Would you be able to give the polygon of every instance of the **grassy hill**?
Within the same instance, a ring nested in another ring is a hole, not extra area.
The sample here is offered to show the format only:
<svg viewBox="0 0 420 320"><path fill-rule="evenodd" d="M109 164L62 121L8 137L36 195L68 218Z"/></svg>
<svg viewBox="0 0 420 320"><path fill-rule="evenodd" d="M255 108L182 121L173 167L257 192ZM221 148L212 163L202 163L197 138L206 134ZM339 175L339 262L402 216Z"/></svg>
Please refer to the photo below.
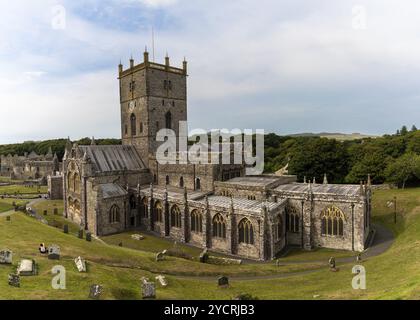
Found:
<svg viewBox="0 0 420 320"><path fill-rule="evenodd" d="M35 277L22 277L21 288L13 288L7 285L7 276L16 266L0 266L0 299L87 299L90 285L97 283L104 285L103 299L140 299L140 280L143 275L153 279L158 274L168 274L169 286L163 289L157 284L157 299L230 299L240 293L248 293L263 299L334 299L420 299L420 189L388 190L374 191L374 221L389 227L395 233L396 239L393 245L387 252L362 262L367 274L367 290L353 290L351 286L353 263L338 266L341 270L336 273L331 273L324 264L315 263L316 258L327 258L322 251L318 257L317 252L307 254L309 263L293 264L276 267L274 263L254 264L247 264L240 266L218 266L172 257L163 262L155 262L155 255L152 248L123 248L97 241L91 243L76 238L74 234L65 235L59 229L42 224L33 219L22 214L13 214L11 222L7 222L5 216L0 216L0 247L8 247L15 252L14 262L23 257L34 258L39 265L39 275ZM67 289L58 291L51 288L51 268L58 263L66 267L67 273ZM51 261L39 255L37 249L40 242L48 244L58 244L62 251L62 259L58 261ZM250 280L236 280L232 277L230 289L219 289L216 284L218 274L226 274L233 276L250 277ZM399 215L398 223L394 226L392 211L385 203L396 194L398 198ZM79 274L74 265L73 259L80 255L88 260L88 274ZM262 275L285 276L285 278L251 278ZM210 277L205 279L193 278L197 275ZM306 271L298 275L289 274L297 271Z"/></svg>

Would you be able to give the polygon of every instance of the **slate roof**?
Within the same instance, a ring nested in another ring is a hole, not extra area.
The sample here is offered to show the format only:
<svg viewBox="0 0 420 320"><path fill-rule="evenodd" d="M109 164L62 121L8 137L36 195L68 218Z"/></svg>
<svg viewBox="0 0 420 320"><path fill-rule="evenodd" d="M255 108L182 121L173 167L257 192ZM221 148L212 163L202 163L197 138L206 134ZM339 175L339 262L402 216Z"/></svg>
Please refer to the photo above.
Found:
<svg viewBox="0 0 420 320"><path fill-rule="evenodd" d="M284 199L277 202L260 201L256 200L250 200L243 198L233 198L233 204L234 210L237 209L247 211L252 211L258 213L262 211L263 206L267 207L268 211L270 211L277 208L287 201ZM231 205L232 198L223 196L208 196L209 206L216 206L221 207L226 209L230 209ZM205 198L199 201L205 204Z"/></svg>
<svg viewBox="0 0 420 320"><path fill-rule="evenodd" d="M128 170L129 171L138 171L146 168L140 156L134 146L114 145L91 145L89 146L79 146L79 147L83 154L85 153L93 163L97 172L107 172Z"/></svg>
<svg viewBox="0 0 420 320"><path fill-rule="evenodd" d="M355 185L323 184L311 184L313 194L337 195L348 196L358 196L360 193L360 185ZM273 190L281 192L300 193L307 193L309 184L305 183L294 183L288 184L281 185Z"/></svg>
<svg viewBox="0 0 420 320"><path fill-rule="evenodd" d="M104 199L117 197L126 196L128 193L125 189L118 185L113 183L108 183L110 184L103 184L99 185L99 187L103 194L103 197Z"/></svg>
<svg viewBox="0 0 420 320"><path fill-rule="evenodd" d="M280 179L275 177L265 176L246 176L244 177L237 177L223 182L224 184L228 184L246 186L259 187L263 187L268 186L279 181Z"/></svg>

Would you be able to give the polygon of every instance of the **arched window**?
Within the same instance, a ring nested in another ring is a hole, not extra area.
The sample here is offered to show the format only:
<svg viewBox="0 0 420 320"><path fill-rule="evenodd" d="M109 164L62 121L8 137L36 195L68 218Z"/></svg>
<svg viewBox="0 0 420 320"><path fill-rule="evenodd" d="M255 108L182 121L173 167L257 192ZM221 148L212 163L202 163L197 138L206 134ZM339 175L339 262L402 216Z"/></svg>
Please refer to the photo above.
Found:
<svg viewBox="0 0 420 320"><path fill-rule="evenodd" d="M134 136L137 134L136 125L136 116L133 114L132 113L130 117L131 131L131 135Z"/></svg>
<svg viewBox="0 0 420 320"><path fill-rule="evenodd" d="M70 196L68 199L68 212L70 213L74 213L74 205L73 200Z"/></svg>
<svg viewBox="0 0 420 320"><path fill-rule="evenodd" d="M74 202L73 209L74 207L74 214L76 215L80 215L81 211L81 208L79 200L76 199Z"/></svg>
<svg viewBox="0 0 420 320"><path fill-rule="evenodd" d="M119 223L120 221L120 211L118 206L117 205L113 205L110 210L109 217L109 223Z"/></svg>
<svg viewBox="0 0 420 320"><path fill-rule="evenodd" d="M340 209L335 206L331 206L324 209L321 213L321 234L325 236L344 236L344 227L345 217L344 213Z"/></svg>
<svg viewBox="0 0 420 320"><path fill-rule="evenodd" d="M148 208L148 202L146 197L144 197L142 202L141 205L140 209L140 213L141 217L146 218L147 218Z"/></svg>
<svg viewBox="0 0 420 320"><path fill-rule="evenodd" d="M137 209L137 200L135 195L131 195L130 198L129 202L130 204L130 209L133 210Z"/></svg>
<svg viewBox="0 0 420 320"><path fill-rule="evenodd" d="M225 239L226 237L226 225L223 216L220 214L216 214L213 219L213 237L221 238Z"/></svg>
<svg viewBox="0 0 420 320"><path fill-rule="evenodd" d="M157 222L162 222L163 220L163 209L162 205L160 201L156 201L155 205L154 206L154 221Z"/></svg>
<svg viewBox="0 0 420 320"><path fill-rule="evenodd" d="M80 177L78 173L75 173L74 176L74 184L73 191L76 193L80 193L80 185L81 181Z"/></svg>
<svg viewBox="0 0 420 320"><path fill-rule="evenodd" d="M200 178L197 178L196 181L196 190L201 190L201 182Z"/></svg>
<svg viewBox="0 0 420 320"><path fill-rule="evenodd" d="M74 191L74 177L72 173L68 173L67 180L67 186L69 191Z"/></svg>
<svg viewBox="0 0 420 320"><path fill-rule="evenodd" d="M166 177L166 185L169 185L170 183L170 178L168 174Z"/></svg>
<svg viewBox="0 0 420 320"><path fill-rule="evenodd" d="M276 239L276 240L280 240L283 236L283 220L281 215L279 215L278 218L277 222L274 226L274 235Z"/></svg>
<svg viewBox="0 0 420 320"><path fill-rule="evenodd" d="M238 227L239 231L239 243L254 244L254 232L253 227L251 221L245 218L246 219L241 220Z"/></svg>
<svg viewBox="0 0 420 320"><path fill-rule="evenodd" d="M298 212L296 208L292 206L288 206L286 209L286 230L289 232L295 233L299 233L300 229L300 218Z"/></svg>
<svg viewBox="0 0 420 320"><path fill-rule="evenodd" d="M193 210L191 213L191 231L194 232L198 233L202 233L202 214L197 210Z"/></svg>
<svg viewBox="0 0 420 320"><path fill-rule="evenodd" d="M181 176L179 184L182 189L184 186L184 178L182 177Z"/></svg>
<svg viewBox="0 0 420 320"><path fill-rule="evenodd" d="M170 219L171 221L171 227L181 228L181 213L179 208L177 205L173 205L171 209Z"/></svg>
<svg viewBox="0 0 420 320"><path fill-rule="evenodd" d="M167 112L165 116L166 129L172 129L172 114L169 112Z"/></svg>

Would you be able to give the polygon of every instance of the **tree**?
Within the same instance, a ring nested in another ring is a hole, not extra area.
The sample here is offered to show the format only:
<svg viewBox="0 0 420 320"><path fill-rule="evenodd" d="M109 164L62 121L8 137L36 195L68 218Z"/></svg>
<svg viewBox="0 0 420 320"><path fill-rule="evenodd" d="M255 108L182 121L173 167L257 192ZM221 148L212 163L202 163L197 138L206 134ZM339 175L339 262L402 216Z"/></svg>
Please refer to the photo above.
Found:
<svg viewBox="0 0 420 320"><path fill-rule="evenodd" d="M404 135L408 133L408 130L406 126L404 125L403 125L400 132L402 136L403 135Z"/></svg>
<svg viewBox="0 0 420 320"><path fill-rule="evenodd" d="M416 126L414 124L411 129L412 132L414 132L418 130Z"/></svg>
<svg viewBox="0 0 420 320"><path fill-rule="evenodd" d="M386 181L398 184L398 186L402 186L402 189L404 189L407 181L417 179L419 179L420 175L420 156L413 153L407 153L402 156L389 163L385 171Z"/></svg>

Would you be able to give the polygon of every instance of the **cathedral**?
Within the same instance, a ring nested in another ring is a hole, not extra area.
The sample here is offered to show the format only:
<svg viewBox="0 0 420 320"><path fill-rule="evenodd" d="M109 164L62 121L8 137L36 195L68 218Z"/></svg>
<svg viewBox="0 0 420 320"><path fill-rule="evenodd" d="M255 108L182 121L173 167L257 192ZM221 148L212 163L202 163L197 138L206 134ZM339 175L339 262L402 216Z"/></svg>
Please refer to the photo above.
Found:
<svg viewBox="0 0 420 320"><path fill-rule="evenodd" d="M359 252L364 250L370 234L371 195L370 182L360 185L340 185L328 184L326 177L323 183L298 183L295 176L285 174L246 176L244 166L236 164L160 164L155 157L159 144L155 136L160 129L172 129L179 136L179 121L187 121L187 61L179 68L170 65L169 57L161 64L150 61L148 52L144 52L143 62L136 64L132 58L127 69L120 64L118 70L120 101L122 145L94 145L84 146L68 143L63 160L63 192L65 217L77 222L83 228L98 236L108 235L131 230L147 230L157 235L217 252L254 260L272 260L288 246L299 246L307 250L319 247L350 250Z"/></svg>

